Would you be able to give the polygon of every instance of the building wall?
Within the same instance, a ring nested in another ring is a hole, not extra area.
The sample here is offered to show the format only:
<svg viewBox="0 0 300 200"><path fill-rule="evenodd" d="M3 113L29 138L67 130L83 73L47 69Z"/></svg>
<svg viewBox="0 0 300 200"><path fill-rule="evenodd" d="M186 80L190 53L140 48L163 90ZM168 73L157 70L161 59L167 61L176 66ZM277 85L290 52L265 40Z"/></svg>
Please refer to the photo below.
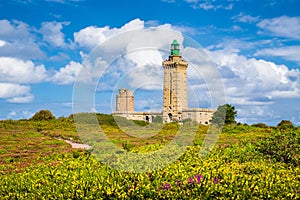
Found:
<svg viewBox="0 0 300 200"><path fill-rule="evenodd" d="M200 124L204 124L207 125L211 123L211 121L213 114L216 110L212 109L198 108L190 108L183 110L182 114L183 118L184 119L191 119L191 120L196 122Z"/></svg>
<svg viewBox="0 0 300 200"><path fill-rule="evenodd" d="M123 117L129 120L140 120L147 121L151 123L152 123L155 117L158 116L162 116L162 113L160 112L115 112L111 114L114 116L118 116Z"/></svg>
<svg viewBox="0 0 300 200"><path fill-rule="evenodd" d="M187 85L186 78L188 63L182 59L181 55L170 55L168 60L163 62L164 71L164 75L163 108L163 118L165 122L178 121L182 119L182 109L188 108L187 89Z"/></svg>
<svg viewBox="0 0 300 200"><path fill-rule="evenodd" d="M119 89L119 93L116 97L116 111L119 112L134 112L134 92L123 88L121 89Z"/></svg>

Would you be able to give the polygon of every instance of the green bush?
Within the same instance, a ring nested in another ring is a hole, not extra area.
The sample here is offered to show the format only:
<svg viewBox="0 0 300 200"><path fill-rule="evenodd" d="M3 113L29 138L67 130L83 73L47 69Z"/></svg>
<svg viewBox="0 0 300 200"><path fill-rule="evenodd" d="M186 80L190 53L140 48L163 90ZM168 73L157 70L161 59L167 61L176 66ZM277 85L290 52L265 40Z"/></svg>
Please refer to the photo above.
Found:
<svg viewBox="0 0 300 200"><path fill-rule="evenodd" d="M277 162L283 162L287 164L291 164L296 166L300 166L300 136L299 132L291 131L287 132L278 132L272 136L263 139L257 143L257 147L258 151L259 151L272 160L276 161Z"/></svg>
<svg viewBox="0 0 300 200"><path fill-rule="evenodd" d="M282 120L277 126L277 128L282 129L293 129L294 127L293 123L291 121L287 120Z"/></svg>
<svg viewBox="0 0 300 200"><path fill-rule="evenodd" d="M30 117L30 120L37 121L50 120L54 120L55 118L55 117L52 113L51 111L47 110L41 110L36 113L35 114L31 119Z"/></svg>
<svg viewBox="0 0 300 200"><path fill-rule="evenodd" d="M258 123L256 124L252 124L253 127L264 128L268 128L269 126L263 123Z"/></svg>
<svg viewBox="0 0 300 200"><path fill-rule="evenodd" d="M153 120L153 123L163 123L163 119L162 116L158 116L160 115L156 116Z"/></svg>
<svg viewBox="0 0 300 200"><path fill-rule="evenodd" d="M149 125L149 122L147 121L137 120L133 120L135 124L141 126L145 126Z"/></svg>

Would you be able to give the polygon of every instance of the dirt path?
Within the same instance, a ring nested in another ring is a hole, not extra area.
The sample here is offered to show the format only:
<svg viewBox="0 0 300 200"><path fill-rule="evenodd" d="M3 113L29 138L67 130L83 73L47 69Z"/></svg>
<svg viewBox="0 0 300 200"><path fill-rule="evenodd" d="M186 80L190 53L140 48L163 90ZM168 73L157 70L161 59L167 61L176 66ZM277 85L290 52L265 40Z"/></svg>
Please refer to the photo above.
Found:
<svg viewBox="0 0 300 200"><path fill-rule="evenodd" d="M63 140L64 141L72 146L72 148L77 148L86 149L87 150L91 148L92 147L86 144L79 143L73 142L72 141L60 138L59 139L59 140Z"/></svg>

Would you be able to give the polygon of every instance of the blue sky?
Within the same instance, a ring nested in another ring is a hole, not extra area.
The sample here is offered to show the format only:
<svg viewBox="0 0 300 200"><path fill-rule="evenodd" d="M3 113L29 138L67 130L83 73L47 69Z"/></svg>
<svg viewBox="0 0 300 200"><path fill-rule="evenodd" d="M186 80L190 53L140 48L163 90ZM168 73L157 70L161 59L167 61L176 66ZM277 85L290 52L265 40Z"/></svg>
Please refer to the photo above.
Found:
<svg viewBox="0 0 300 200"><path fill-rule="evenodd" d="M275 125L282 119L291 120L295 125L300 125L300 74L299 70L300 56L300 19L299 12L300 2L296 0L278 1L269 0L259 1L240 0L220 1L188 0L116 1L64 0L13 0L0 2L0 119L17 119L30 117L40 109L49 109L57 116L69 116L72 112L72 99L74 83L83 66L83 62L94 48L112 39L114 35L130 30L145 30L151 27L158 28L166 28L178 32L179 41L182 35L192 38L202 46L220 73L225 90L226 102L235 106L238 112L238 121L251 124L260 122ZM148 51L143 54L154 59L145 63L136 55L127 55L116 60L102 77L95 95L96 112L109 113L114 110L114 96L119 86L135 89L136 110L159 110L162 105L161 89L162 71L159 65L167 56L166 52ZM193 70L190 66L188 73L191 88L198 90L197 96L201 107L210 107L209 92L197 78L193 76ZM166 49L174 38L167 38L155 33L154 40L161 42ZM126 78L120 80L120 73L126 73L121 66L127 69L140 64L144 68L138 68ZM146 80L152 83L146 86L142 83ZM194 105L191 98L189 105ZM140 74L147 73L145 77Z"/></svg>

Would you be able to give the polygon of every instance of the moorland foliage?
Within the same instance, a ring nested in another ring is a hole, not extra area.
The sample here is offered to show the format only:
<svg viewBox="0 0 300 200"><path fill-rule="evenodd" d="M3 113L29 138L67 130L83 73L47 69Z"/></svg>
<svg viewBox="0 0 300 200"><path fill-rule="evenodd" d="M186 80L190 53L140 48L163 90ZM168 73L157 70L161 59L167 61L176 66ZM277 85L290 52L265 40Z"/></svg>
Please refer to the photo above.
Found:
<svg viewBox="0 0 300 200"><path fill-rule="evenodd" d="M261 123L252 125L242 124L228 124L223 127L223 131L216 145L207 156L201 157L200 153L204 138L208 134L208 127L194 124L188 121L183 125L185 131L197 129L192 143L182 156L165 168L150 172L138 173L119 171L104 164L95 158L93 150L73 149L63 139L80 143L81 139L77 132L74 116L54 118L47 114L41 113L51 117L46 120L38 117L27 120L8 120L0 121L0 197L6 199L51 199L104 199L108 198L123 199L239 199L300 199L300 129L287 121L280 122L277 127L271 127ZM130 129L132 123L122 118L114 119L111 115L97 114L96 116L101 126L101 129L114 144L125 151L139 153L150 153L162 148L173 140L180 125L173 123L163 125L159 123L148 124L147 122L135 121L133 123L139 127L160 126L162 131L150 138L136 137L126 134L119 124ZM80 117L89 125L92 114L82 113ZM138 131L134 134L145 134ZM91 133L99 131L91 129Z"/></svg>

